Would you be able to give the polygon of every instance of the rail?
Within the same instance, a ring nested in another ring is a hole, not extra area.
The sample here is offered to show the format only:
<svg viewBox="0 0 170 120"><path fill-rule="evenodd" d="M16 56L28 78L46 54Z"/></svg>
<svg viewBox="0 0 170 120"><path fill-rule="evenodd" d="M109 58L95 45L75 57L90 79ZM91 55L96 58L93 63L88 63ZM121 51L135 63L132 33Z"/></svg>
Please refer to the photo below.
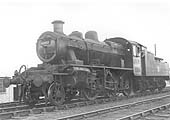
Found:
<svg viewBox="0 0 170 120"><path fill-rule="evenodd" d="M110 112L116 111L122 109L130 108L130 107L139 105L144 104L146 103L155 101L170 97L170 95L166 95L166 96L154 98L155 99L149 99L137 102L135 102L131 103L118 106L115 106L102 109L97 110L84 113L77 114L64 117L60 118L57 119L59 120L63 120L78 119L84 119L89 117L96 116L102 114L104 114ZM122 118L119 120L123 120L127 119L127 120L133 116L127 116L129 117Z"/></svg>

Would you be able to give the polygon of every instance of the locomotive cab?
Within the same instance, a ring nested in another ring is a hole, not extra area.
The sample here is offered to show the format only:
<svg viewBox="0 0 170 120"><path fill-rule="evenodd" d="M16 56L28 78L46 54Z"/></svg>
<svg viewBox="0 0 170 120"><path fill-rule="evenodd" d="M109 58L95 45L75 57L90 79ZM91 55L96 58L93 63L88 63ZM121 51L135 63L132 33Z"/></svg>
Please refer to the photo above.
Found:
<svg viewBox="0 0 170 120"><path fill-rule="evenodd" d="M145 74L145 59L146 49L147 51L146 47L136 42L133 42L131 41L133 52L133 71L135 76L141 76Z"/></svg>

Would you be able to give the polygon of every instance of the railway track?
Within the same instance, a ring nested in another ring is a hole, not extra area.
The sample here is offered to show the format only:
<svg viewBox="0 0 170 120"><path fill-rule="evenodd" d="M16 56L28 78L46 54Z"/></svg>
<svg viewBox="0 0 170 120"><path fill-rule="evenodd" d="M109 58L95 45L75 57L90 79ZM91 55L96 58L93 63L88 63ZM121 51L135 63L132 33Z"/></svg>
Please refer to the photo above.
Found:
<svg viewBox="0 0 170 120"><path fill-rule="evenodd" d="M140 112L127 116L121 118L122 114L122 113L126 112L125 111L126 108L127 110L128 111L134 107L142 106L142 105L146 104L150 104L152 102L160 101L160 100L169 98L170 101L170 95L166 95L166 96L150 99L145 100L131 103L120 105L119 106L115 106L107 108L100 109L93 111L91 111L84 113L77 114L63 117L57 119L60 120L70 120L72 119L77 120L82 119L86 119L91 118L88 120L92 120L97 119L95 120L101 119L103 120L103 117L99 118L100 117L94 118L92 117L97 116L99 116L103 114L110 113L115 114L115 116L112 116L111 119L114 120L132 120L142 118L143 120L143 117L149 115L148 113L150 113L150 114L158 111L158 109L162 109L163 108L165 109L166 107L170 107L170 103L156 107L152 108L151 109ZM127 114L131 113L129 112L125 113ZM105 118L108 119L110 118ZM124 112L122 112L123 110ZM118 113L119 111L119 115ZM158 120L160 120L159 118ZM170 118L170 115L169 116Z"/></svg>
<svg viewBox="0 0 170 120"><path fill-rule="evenodd" d="M13 101L15 102L12 102L0 103L0 109L9 107L13 107L25 105L25 106L27 105L23 102ZM153 93L146 93L132 96L130 98L134 97L138 97L147 95L156 94L163 93L170 92L170 86L166 87L163 91L159 92L157 91ZM41 102L44 102L44 100L41 100Z"/></svg>
<svg viewBox="0 0 170 120"><path fill-rule="evenodd" d="M119 119L120 120L169 120L170 118L170 103L167 103L167 104L155 107L144 111L133 114Z"/></svg>
<svg viewBox="0 0 170 120"><path fill-rule="evenodd" d="M120 97L112 99L110 98L106 98L98 99L94 101L83 101L70 103L59 106L49 106L45 107L44 104L40 104L35 107L37 108L31 108L27 105L23 105L23 102L22 105L14 106L7 105L11 107L1 107L0 110L0 118L8 119L13 117L24 116L28 116L30 114L36 114L44 112L49 112L57 110L64 110L78 107L87 106L98 104L103 104L115 101L119 101L128 99L136 97L140 97L148 95L154 95L152 94L154 93L146 93L144 94L136 95L129 97L131 98L124 97ZM161 93L166 93L169 92L169 89L165 89L167 90L161 92ZM161 94L160 93L160 92L156 92L154 94ZM18 103L12 103L14 105ZM0 106L4 106L2 105L0 105Z"/></svg>
<svg viewBox="0 0 170 120"><path fill-rule="evenodd" d="M21 105L22 105L26 104L21 102L22 103L20 103L16 101L14 102L12 102L0 103L0 108L9 107Z"/></svg>

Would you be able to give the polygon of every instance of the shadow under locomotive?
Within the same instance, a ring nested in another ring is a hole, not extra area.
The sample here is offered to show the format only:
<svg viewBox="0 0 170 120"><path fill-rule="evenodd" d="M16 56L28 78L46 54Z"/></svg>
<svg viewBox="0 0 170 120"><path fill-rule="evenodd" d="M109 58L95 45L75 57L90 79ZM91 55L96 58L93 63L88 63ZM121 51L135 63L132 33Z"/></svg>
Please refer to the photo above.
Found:
<svg viewBox="0 0 170 120"><path fill-rule="evenodd" d="M63 34L63 26L64 22L60 21L53 21L54 28L54 32L47 31L41 35L37 41L36 47L37 55L43 63L38 65L39 66L27 69L25 65L21 66L20 70L15 72L14 77L10 79L8 78L4 79L4 86L7 87L12 84L17 85L18 99L22 101L26 102L30 104L37 102L41 96L45 96L46 103L50 102L51 104L56 105L62 104L65 101L70 100L76 97L85 99L90 100L95 100L98 96L117 97L117 93L122 93L127 96L134 94L138 92L143 92L148 90L153 91L158 90L162 90L165 86L165 80L169 79L169 68L168 63L164 62L162 58L155 57L153 53L148 52L146 47L136 42L127 40L123 38L112 38L104 40L104 42L99 42L97 34L95 31L87 31L84 39L82 33L75 31L68 35Z"/></svg>

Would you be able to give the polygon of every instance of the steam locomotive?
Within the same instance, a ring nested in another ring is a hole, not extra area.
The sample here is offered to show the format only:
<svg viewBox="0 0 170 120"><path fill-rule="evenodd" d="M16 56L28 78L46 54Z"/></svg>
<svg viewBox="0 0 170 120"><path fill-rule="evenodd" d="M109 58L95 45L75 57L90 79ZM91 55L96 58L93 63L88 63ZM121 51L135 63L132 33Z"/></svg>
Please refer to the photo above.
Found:
<svg viewBox="0 0 170 120"><path fill-rule="evenodd" d="M75 98L82 98L88 100L95 100L99 96L116 97L118 93L122 93L126 96L141 92L149 91L162 90L166 86L165 81L169 79L169 65L160 58L156 57L153 53L149 52L146 47L137 42L124 39L119 37L106 39L102 43L98 39L97 32L93 31L87 31L84 39L82 33L78 31L74 31L69 35L65 35L63 32L63 21L58 20L51 23L54 25L54 32L49 31L42 33L42 34L37 41L36 45L36 49L37 55L42 62L42 64L40 64L36 67L31 67L28 70L24 64L18 71L16 70L13 77L10 79L8 78L4 79L4 86L7 87L12 84L15 84L17 87L19 100L30 103L30 104L36 101L38 101L41 96L45 96L46 103L49 102L54 105L62 104L66 101Z"/></svg>

